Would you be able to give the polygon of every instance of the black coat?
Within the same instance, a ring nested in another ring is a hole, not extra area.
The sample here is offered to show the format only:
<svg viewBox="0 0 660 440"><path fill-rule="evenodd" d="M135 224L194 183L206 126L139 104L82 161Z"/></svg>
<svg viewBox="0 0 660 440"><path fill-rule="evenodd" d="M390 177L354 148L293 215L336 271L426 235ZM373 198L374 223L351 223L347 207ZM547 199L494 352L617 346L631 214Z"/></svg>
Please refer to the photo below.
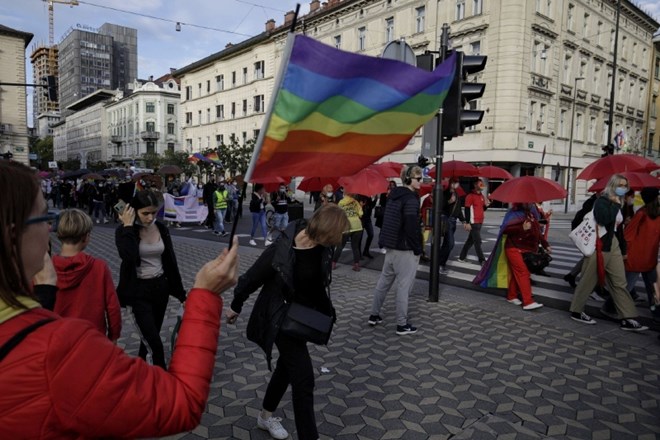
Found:
<svg viewBox="0 0 660 440"><path fill-rule="evenodd" d="M271 368L272 348L282 322L288 309L288 303L294 301L308 306L334 317L335 313L329 295L329 286L331 282L331 268L332 248L324 248L322 260L322 271L325 290L325 295L311 297L305 296L305 292L297 292L294 287L293 272L296 266L295 253L293 246L295 236L308 225L305 219L300 219L290 223L286 229L271 246L267 247L250 269L238 279L238 283L234 290L234 298L231 304L231 309L237 313L241 313L244 303L252 293L261 288L248 322L247 331L247 338L261 347L266 354L269 371Z"/></svg>
<svg viewBox="0 0 660 440"><path fill-rule="evenodd" d="M139 252L139 246L140 240L138 226L128 227L121 225L115 231L115 240L118 252L121 259L119 282L116 290L122 307L129 306L137 294L137 268L141 263ZM158 221L156 223L165 247L162 257L163 270L168 282L169 289L167 293L183 302L186 296L174 251L168 228Z"/></svg>

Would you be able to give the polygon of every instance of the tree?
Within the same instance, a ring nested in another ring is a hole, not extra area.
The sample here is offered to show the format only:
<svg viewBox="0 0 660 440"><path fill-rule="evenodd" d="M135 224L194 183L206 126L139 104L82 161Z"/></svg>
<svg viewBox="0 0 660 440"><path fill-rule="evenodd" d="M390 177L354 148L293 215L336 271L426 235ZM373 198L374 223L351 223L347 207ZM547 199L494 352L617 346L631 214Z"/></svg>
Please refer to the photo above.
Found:
<svg viewBox="0 0 660 440"><path fill-rule="evenodd" d="M196 165L191 163L188 159L189 156L187 152L183 151L173 151L167 150L164 154L161 165L176 165L183 170L187 177L188 176L199 174L199 169Z"/></svg>
<svg viewBox="0 0 660 440"><path fill-rule="evenodd" d="M221 145L218 149L218 156L225 167L232 175L243 174L246 172L253 154L256 141L256 139L249 140L241 146L235 136L230 137L231 144L227 145Z"/></svg>
<svg viewBox="0 0 660 440"><path fill-rule="evenodd" d="M147 152L142 155L142 160L144 160L145 164L145 168L155 169L159 167L162 163L162 159L157 153L153 152Z"/></svg>
<svg viewBox="0 0 660 440"><path fill-rule="evenodd" d="M48 168L48 162L53 160L53 139L51 135L47 137L42 139L38 138L30 147L30 153L36 153L38 158L37 161L40 169L44 170Z"/></svg>

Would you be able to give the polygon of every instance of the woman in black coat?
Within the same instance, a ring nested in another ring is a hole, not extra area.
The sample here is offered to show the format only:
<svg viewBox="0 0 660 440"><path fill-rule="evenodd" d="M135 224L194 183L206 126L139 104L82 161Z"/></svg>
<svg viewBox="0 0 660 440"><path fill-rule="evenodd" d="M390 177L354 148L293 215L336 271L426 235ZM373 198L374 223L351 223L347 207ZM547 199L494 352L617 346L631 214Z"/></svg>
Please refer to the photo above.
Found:
<svg viewBox="0 0 660 440"><path fill-rule="evenodd" d="M153 364L166 369L163 343L160 334L170 294L184 303L186 296L168 229L155 218L163 203L163 196L159 191L143 190L137 193L119 216L121 224L115 231L115 241L121 261L119 283L117 287L117 293L122 306L128 306L140 331L141 337L139 356L146 360L147 352L151 353Z"/></svg>
<svg viewBox="0 0 660 440"><path fill-rule="evenodd" d="M261 288L248 322L247 333L248 339L256 343L265 351L269 369L273 344L277 345L280 356L264 396L263 409L257 420L257 425L260 429L267 430L274 439L288 438L288 433L282 426L279 418L271 417L290 383L298 439L318 439L313 404L314 374L310 356L305 341L278 332L288 309L288 303L296 302L334 317L334 311L329 296L332 251L331 247L341 243L343 234L350 226L343 210L334 204L328 204L314 212L309 222L303 219L292 222L273 244L265 250L251 268L241 277L234 291L234 299L226 313L228 323L234 323L244 304L251 293Z"/></svg>

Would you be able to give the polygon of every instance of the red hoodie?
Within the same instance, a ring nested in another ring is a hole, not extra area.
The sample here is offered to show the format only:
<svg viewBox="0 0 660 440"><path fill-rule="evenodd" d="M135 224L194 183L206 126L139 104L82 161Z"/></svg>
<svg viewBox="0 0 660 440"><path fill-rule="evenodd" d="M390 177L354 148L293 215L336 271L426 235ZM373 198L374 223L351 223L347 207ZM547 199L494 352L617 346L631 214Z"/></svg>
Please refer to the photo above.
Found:
<svg viewBox="0 0 660 440"><path fill-rule="evenodd" d="M97 259L81 251L77 255L70 257L54 256L53 261L57 274L57 284L58 290L55 303L54 312L63 317L80 318L91 322L94 326L111 340L115 340L119 338L121 331L121 313L120 306L109 268L103 260Z"/></svg>

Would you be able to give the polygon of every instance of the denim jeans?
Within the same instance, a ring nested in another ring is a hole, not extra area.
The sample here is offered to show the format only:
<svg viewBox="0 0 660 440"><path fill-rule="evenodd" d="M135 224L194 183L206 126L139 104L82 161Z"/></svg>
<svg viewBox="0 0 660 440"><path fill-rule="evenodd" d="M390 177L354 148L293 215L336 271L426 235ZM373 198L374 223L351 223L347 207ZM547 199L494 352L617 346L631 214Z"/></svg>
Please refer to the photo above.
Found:
<svg viewBox="0 0 660 440"><path fill-rule="evenodd" d="M265 210L260 210L262 211L255 213L254 211L252 214L252 222L251 239L254 239L256 231L258 226L260 226L264 240L267 238L267 233L266 214Z"/></svg>
<svg viewBox="0 0 660 440"><path fill-rule="evenodd" d="M439 253L439 266L445 266L450 256L452 250L455 244L455 240L456 222L457 221L456 217L448 217L443 215L441 218L441 222L445 223L446 225L442 239L441 247Z"/></svg>
<svg viewBox="0 0 660 440"><path fill-rule="evenodd" d="M224 217L226 212L226 208L222 208L224 209L216 209L215 212L215 218L214 231L217 232L223 233L225 231L224 226Z"/></svg>

